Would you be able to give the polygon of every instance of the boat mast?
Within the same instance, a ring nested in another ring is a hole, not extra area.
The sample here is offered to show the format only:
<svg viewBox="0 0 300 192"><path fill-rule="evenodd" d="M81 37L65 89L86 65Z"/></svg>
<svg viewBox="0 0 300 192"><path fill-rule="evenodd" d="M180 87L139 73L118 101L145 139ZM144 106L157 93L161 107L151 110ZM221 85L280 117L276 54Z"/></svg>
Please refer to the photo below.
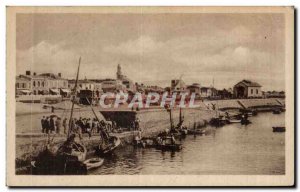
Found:
<svg viewBox="0 0 300 192"><path fill-rule="evenodd" d="M180 106L179 117L179 121L181 124L182 120L182 113L181 108Z"/></svg>
<svg viewBox="0 0 300 192"><path fill-rule="evenodd" d="M170 113L169 111L170 117L170 121L171 129L173 129L174 128L173 123L172 114L172 110L170 106Z"/></svg>
<svg viewBox="0 0 300 192"><path fill-rule="evenodd" d="M80 65L81 61L81 57L79 58L79 62L78 66L76 79L74 88L73 92L74 90L74 97L72 99L72 104L70 117L69 122L69 128L67 136L68 138L70 135L72 123L72 121L74 106L75 101L77 90L77 86L79 74Z"/></svg>
<svg viewBox="0 0 300 192"><path fill-rule="evenodd" d="M92 111L95 117L99 124L100 124L100 121L95 112L93 108L91 103L89 101L87 97L86 98L86 99L88 103L89 104ZM106 130L102 128L102 131L106 132L105 133L104 137L106 137L103 139L106 139L106 142L109 138L109 134ZM102 133L101 135L103 135Z"/></svg>

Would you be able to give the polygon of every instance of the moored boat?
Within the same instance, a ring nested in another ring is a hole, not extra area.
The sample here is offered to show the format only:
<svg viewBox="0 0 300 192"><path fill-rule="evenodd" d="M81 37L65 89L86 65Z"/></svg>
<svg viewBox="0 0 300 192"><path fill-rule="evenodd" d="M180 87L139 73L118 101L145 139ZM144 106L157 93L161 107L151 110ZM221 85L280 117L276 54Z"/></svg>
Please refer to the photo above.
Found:
<svg viewBox="0 0 300 192"><path fill-rule="evenodd" d="M174 137L170 136L165 136L167 137L158 138L158 142L157 143L156 148L163 151L178 151L182 149L182 145L177 143L176 142Z"/></svg>
<svg viewBox="0 0 300 192"><path fill-rule="evenodd" d="M230 123L241 123L242 120L240 119L231 119L227 121Z"/></svg>
<svg viewBox="0 0 300 192"><path fill-rule="evenodd" d="M188 134L195 135L202 135L206 133L206 130L204 129L190 129L189 131L188 129Z"/></svg>
<svg viewBox="0 0 300 192"><path fill-rule="evenodd" d="M285 126L273 126L275 127L271 127L273 128L273 132L285 132L286 130Z"/></svg>
<svg viewBox="0 0 300 192"><path fill-rule="evenodd" d="M31 166L34 174L45 174L49 175L54 174L54 175L69 174L86 174L86 166L82 163L86 158L87 150L85 146L81 143L76 142L75 139L76 135L72 132L74 127L72 126L74 122L73 123L72 117L74 108L75 98L73 96L71 110L69 122L69 127L67 137L65 142L57 148L50 145L50 134L49 137L48 143L43 151L41 151L34 161L31 162ZM74 93L76 93L81 58L79 58L79 65L78 65L76 81L75 82ZM53 136L52 142L54 138Z"/></svg>
<svg viewBox="0 0 300 192"><path fill-rule="evenodd" d="M101 143L97 146L96 150L96 154L101 156L106 155L108 155L112 153L116 148L120 146L121 142L120 138L115 136L109 136L107 140L102 139Z"/></svg>
<svg viewBox="0 0 300 192"><path fill-rule="evenodd" d="M92 159L85 160L84 163L86 166L87 170L89 170L97 168L103 165L104 161L104 159L102 158L90 158Z"/></svg>
<svg viewBox="0 0 300 192"><path fill-rule="evenodd" d="M273 114L281 114L281 109L273 109Z"/></svg>

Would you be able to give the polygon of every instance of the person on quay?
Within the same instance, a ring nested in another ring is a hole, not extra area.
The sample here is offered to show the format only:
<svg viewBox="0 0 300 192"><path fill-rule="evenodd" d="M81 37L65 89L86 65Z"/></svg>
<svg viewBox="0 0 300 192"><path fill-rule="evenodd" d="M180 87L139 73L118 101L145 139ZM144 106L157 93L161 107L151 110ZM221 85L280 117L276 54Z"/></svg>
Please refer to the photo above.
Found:
<svg viewBox="0 0 300 192"><path fill-rule="evenodd" d="M61 119L62 118L58 117L55 122L56 129L56 133L59 134L60 134L61 126Z"/></svg>
<svg viewBox="0 0 300 192"><path fill-rule="evenodd" d="M137 116L134 122L134 124L135 130L139 130L139 125L140 121L138 117Z"/></svg>
<svg viewBox="0 0 300 192"><path fill-rule="evenodd" d="M64 134L67 134L67 118L64 118L63 123L62 121L62 125L64 129Z"/></svg>
<svg viewBox="0 0 300 192"><path fill-rule="evenodd" d="M41 120L42 132L43 133L45 133L46 132L45 127L45 116L43 116Z"/></svg>
<svg viewBox="0 0 300 192"><path fill-rule="evenodd" d="M89 137L90 139L91 137L91 131L92 123L89 117L86 121L86 133L88 133Z"/></svg>
<svg viewBox="0 0 300 192"><path fill-rule="evenodd" d="M52 131L55 131L55 123L53 118L51 115L50 120L50 133L52 133Z"/></svg>
<svg viewBox="0 0 300 192"><path fill-rule="evenodd" d="M44 121L45 133L48 134L50 130L50 126L49 117L46 117L46 119Z"/></svg>

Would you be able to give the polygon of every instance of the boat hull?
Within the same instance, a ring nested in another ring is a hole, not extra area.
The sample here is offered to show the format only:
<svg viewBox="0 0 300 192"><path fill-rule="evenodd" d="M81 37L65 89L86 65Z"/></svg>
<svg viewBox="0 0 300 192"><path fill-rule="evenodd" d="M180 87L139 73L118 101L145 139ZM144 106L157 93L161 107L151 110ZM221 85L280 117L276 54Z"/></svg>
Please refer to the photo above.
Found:
<svg viewBox="0 0 300 192"><path fill-rule="evenodd" d="M286 130L286 128L284 127L271 127L273 128L273 132L285 132Z"/></svg>
<svg viewBox="0 0 300 192"><path fill-rule="evenodd" d="M100 156L108 155L113 153L113 151L121 145L121 142L120 138L115 136L112 136L108 139L110 140L110 144L104 148L103 148L101 144L98 146L97 146L96 150L96 154Z"/></svg>
<svg viewBox="0 0 300 192"><path fill-rule="evenodd" d="M87 170L90 170L98 168L102 166L104 162L104 159L102 158L93 158L89 159L85 161L84 162L85 166L86 164Z"/></svg>

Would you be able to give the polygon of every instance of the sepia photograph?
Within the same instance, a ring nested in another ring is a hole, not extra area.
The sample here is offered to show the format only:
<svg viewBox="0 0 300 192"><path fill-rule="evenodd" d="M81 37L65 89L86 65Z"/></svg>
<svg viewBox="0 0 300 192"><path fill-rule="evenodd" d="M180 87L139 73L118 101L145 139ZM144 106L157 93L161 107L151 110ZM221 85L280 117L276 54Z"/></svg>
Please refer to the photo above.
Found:
<svg viewBox="0 0 300 192"><path fill-rule="evenodd" d="M290 186L294 184L294 7L7 7L7 147L7 185L12 186Z"/></svg>

